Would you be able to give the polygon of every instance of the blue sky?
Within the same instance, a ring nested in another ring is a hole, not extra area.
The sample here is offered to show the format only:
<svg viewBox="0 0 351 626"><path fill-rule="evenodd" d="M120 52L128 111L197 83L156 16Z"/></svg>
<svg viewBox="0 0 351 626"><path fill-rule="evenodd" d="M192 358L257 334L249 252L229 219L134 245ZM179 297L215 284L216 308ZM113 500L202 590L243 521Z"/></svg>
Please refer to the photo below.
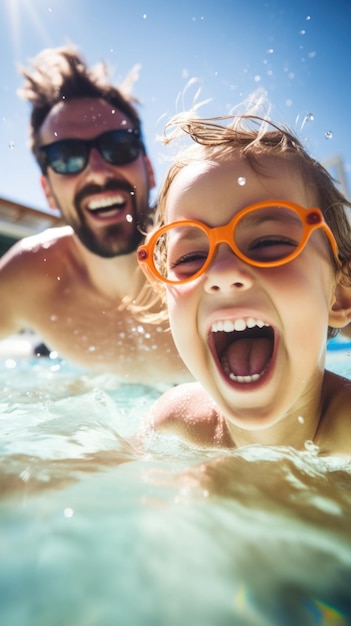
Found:
<svg viewBox="0 0 351 626"><path fill-rule="evenodd" d="M143 121L146 144L160 183L167 168L164 158L166 150L155 138L162 133L164 122L172 115L183 108L189 108L199 86L201 90L200 99L212 99L201 112L207 116L225 114L257 88L264 87L273 106L271 117L292 127L313 156L326 163L340 156L344 165L348 187L351 191L350 94L351 0L249 0L170 0L33 0L0 0L0 196L26 204L35 208L46 209L46 202L39 184L39 171L27 147L29 106L15 94L22 82L17 70L18 63L25 64L43 48L71 43L78 46L90 65L104 60L109 66L114 83L120 83L134 66L140 66L139 76L133 91L141 102L140 113ZM180 97L189 81L194 77L196 81Z"/></svg>

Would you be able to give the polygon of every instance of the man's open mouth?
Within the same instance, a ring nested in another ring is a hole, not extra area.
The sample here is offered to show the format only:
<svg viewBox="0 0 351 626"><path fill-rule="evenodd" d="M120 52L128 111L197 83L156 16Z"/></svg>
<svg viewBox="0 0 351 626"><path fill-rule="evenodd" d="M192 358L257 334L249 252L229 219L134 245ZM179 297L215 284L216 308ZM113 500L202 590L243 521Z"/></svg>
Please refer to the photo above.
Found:
<svg viewBox="0 0 351 626"><path fill-rule="evenodd" d="M262 320L250 317L246 319L242 318L231 320L219 320L212 324L209 339L209 344L217 362L226 376L234 382L247 384L257 382L269 368L274 350L274 331L272 327Z"/></svg>
<svg viewBox="0 0 351 626"><path fill-rule="evenodd" d="M126 201L125 197L121 194L117 194L114 196L97 198L90 201L87 206L88 210L96 216L103 217L110 217L118 214L123 210L126 205Z"/></svg>

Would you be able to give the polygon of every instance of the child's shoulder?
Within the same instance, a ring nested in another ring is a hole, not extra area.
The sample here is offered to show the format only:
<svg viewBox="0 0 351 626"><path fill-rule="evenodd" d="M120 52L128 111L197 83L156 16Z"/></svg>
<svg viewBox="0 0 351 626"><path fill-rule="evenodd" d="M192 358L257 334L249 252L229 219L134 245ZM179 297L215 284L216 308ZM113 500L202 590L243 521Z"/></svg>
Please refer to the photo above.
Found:
<svg viewBox="0 0 351 626"><path fill-rule="evenodd" d="M351 455L351 380L345 378L332 372L326 371L323 388L323 401L324 409L320 426L320 443L321 450L331 454Z"/></svg>
<svg viewBox="0 0 351 626"><path fill-rule="evenodd" d="M232 447L233 443L231 439L225 422L213 400L199 383L191 382L175 386L166 391L157 401L153 407L151 413L152 426L156 430L174 434L187 441L202 447Z"/></svg>

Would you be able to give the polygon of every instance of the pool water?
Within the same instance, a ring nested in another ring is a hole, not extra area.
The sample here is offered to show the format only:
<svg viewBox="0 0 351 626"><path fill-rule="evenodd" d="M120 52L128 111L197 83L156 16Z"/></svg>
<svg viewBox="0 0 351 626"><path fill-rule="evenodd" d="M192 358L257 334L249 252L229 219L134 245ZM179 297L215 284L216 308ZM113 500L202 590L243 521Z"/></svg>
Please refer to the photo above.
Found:
<svg viewBox="0 0 351 626"><path fill-rule="evenodd" d="M171 437L151 435L141 444L133 437L162 388L123 384L112 377L92 376L55 359L44 358L35 360L3 360L0 365L0 626L351 626L351 459L319 458L315 451L297 452L289 448L252 446L236 451L195 450ZM347 349L334 349L327 354L329 367L351 378L351 356Z"/></svg>

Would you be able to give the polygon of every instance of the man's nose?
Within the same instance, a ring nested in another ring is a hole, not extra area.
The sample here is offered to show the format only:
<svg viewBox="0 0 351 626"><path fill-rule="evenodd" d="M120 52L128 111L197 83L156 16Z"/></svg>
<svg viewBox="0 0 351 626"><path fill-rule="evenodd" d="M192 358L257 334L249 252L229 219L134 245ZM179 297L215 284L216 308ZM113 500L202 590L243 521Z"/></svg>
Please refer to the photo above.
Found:
<svg viewBox="0 0 351 626"><path fill-rule="evenodd" d="M95 174L101 174L105 176L107 172L111 172L113 166L106 161L100 153L96 147L92 147L89 153L87 167L89 172Z"/></svg>

